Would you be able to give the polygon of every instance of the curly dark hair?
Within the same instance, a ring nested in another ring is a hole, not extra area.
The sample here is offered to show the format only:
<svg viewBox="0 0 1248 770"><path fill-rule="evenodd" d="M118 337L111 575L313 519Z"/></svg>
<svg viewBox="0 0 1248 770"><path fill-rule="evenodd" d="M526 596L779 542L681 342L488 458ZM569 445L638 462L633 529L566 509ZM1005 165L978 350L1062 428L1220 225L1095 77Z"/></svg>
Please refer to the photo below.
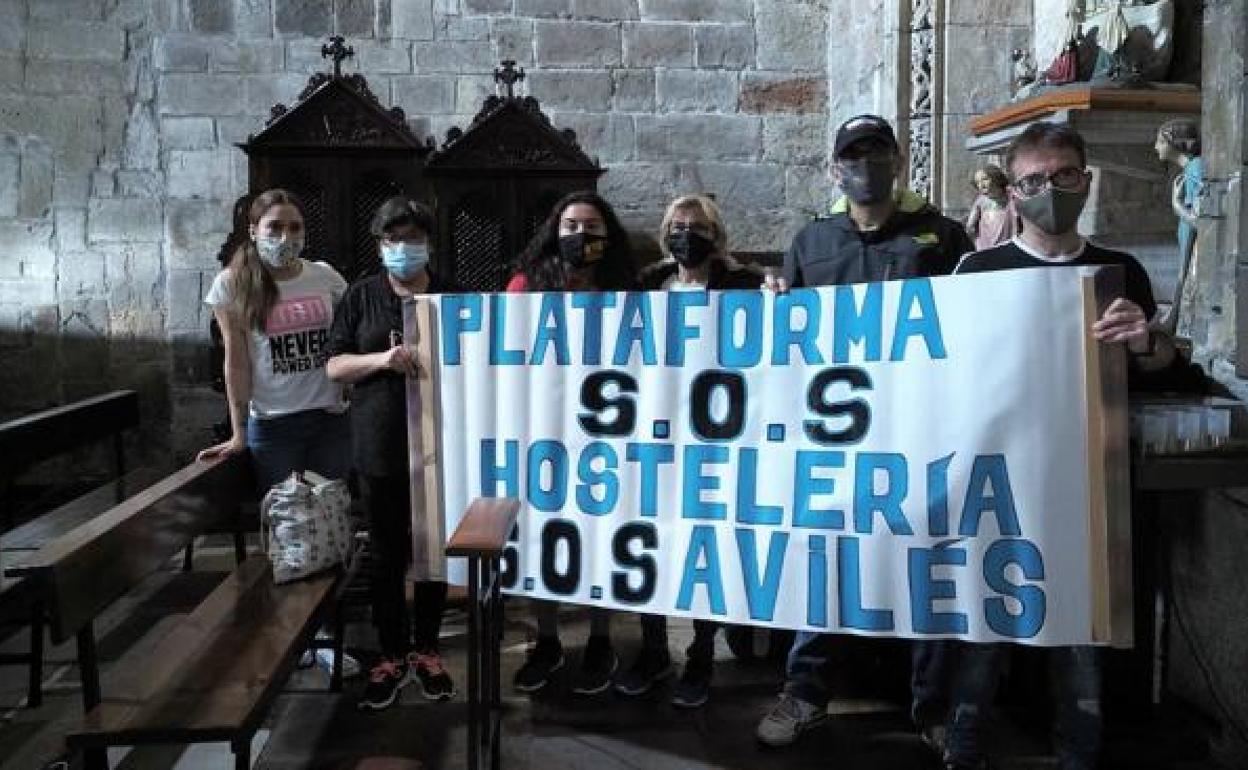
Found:
<svg viewBox="0 0 1248 770"><path fill-rule="evenodd" d="M516 271L524 275L530 291L562 291L567 285L566 269L559 253L559 222L565 210L572 205L583 204L593 206L602 216L606 226L607 247L604 258L594 264L594 283L596 288L603 291L630 290L637 286L637 267L627 234L609 203L594 191L578 191L565 196L556 203L549 215L536 231L517 261Z"/></svg>

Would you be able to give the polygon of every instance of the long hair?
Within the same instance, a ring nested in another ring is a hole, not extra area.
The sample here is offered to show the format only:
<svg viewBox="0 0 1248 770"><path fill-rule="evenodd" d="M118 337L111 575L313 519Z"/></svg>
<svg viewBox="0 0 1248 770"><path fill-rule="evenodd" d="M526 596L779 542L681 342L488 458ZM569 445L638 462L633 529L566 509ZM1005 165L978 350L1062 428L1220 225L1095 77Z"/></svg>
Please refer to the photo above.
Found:
<svg viewBox="0 0 1248 770"><path fill-rule="evenodd" d="M269 270L260 258L253 239L247 238L239 246L229 263L232 276L234 295L238 298L246 326L261 331L278 297L277 285ZM293 205L303 217L303 206L294 194L284 189L275 188L263 192L252 201L248 210L249 225L256 226L269 209L278 205Z"/></svg>
<svg viewBox="0 0 1248 770"><path fill-rule="evenodd" d="M584 204L594 207L601 215L605 223L607 244L604 257L593 265L595 289L607 291L634 289L637 281L637 269L627 233L610 205L597 193L588 191L570 193L556 203L546 220L541 224L520 255L517 266L518 271L526 277L530 290L540 291L563 290L567 284L566 270L559 253L559 222L566 209L573 205Z"/></svg>

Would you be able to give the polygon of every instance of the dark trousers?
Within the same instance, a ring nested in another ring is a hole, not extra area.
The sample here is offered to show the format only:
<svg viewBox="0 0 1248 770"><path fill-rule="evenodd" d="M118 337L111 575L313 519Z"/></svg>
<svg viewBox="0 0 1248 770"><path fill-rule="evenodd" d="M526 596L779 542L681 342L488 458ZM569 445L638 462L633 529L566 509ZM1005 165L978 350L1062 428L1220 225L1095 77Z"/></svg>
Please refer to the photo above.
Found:
<svg viewBox="0 0 1248 770"><path fill-rule="evenodd" d="M370 521L369 543L372 560L371 586L373 623L377 629L382 653L392 657L402 656L412 649L423 652L437 651L441 622L446 599L447 587L445 582L416 582L414 594L414 612L409 616L405 591L408 565L411 559L411 516L409 479L406 474L379 477L360 474L362 500Z"/></svg>
<svg viewBox="0 0 1248 770"><path fill-rule="evenodd" d="M693 620L694 638L686 652L688 658L703 661L710 661L713 657L714 638L720 624L711 621L697 619ZM651 650L667 651L667 619L664 615L650 614L641 614L640 621L642 630L643 648Z"/></svg>
<svg viewBox="0 0 1248 770"><path fill-rule="evenodd" d="M1100 653L1097 648L1088 646L1052 647L1048 651L1049 679L1054 706L1054 743L1061 770L1092 770L1097 764L1102 734ZM948 748L952 758L971 765L983 757L982 734L987 724L1000 675L1009 647L1005 645L962 644L959 649L956 666L953 670L953 691L948 736Z"/></svg>

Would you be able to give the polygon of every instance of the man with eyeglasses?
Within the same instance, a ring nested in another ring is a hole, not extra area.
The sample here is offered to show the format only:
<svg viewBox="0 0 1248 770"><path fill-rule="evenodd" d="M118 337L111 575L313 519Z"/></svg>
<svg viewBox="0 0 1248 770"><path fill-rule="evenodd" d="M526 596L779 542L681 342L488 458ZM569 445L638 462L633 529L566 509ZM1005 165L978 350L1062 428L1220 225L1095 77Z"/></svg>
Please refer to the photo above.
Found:
<svg viewBox="0 0 1248 770"><path fill-rule="evenodd" d="M1011 180L1010 193L1021 222L1021 231L1011 242L965 256L956 269L958 274L999 270L1078 265L1120 265L1125 271L1125 296L1115 299L1091 329L1101 342L1124 343L1129 351L1129 376L1136 385L1142 376L1162 374L1165 369L1184 366L1169 336L1149 324L1157 309L1148 276L1132 255L1095 246L1080 236L1076 224L1088 197L1092 174L1086 170L1086 149L1082 137L1069 126L1042 122L1031 125L1011 143L1006 152L1006 168ZM1100 662L1097 647L1057 647L1049 650L1049 676L1054 696L1054 739L1061 770L1090 770L1096 766L1101 742ZM995 694L1000 669L1009 646L958 644L944 766L950 770L988 767L980 738Z"/></svg>
<svg viewBox="0 0 1248 770"><path fill-rule="evenodd" d="M832 180L844 193L827 214L810 223L798 233L785 255L781 277L768 276L764 288L781 292L792 288L837 285L945 275L951 272L960 257L975 248L961 223L942 215L920 195L894 185L903 163L892 127L881 116L863 115L849 119L839 127L834 142ZM757 726L756 738L772 748L791 744L803 733L826 721L830 692L827 680L836 641L833 635L799 631L787 661L785 687L779 699ZM916 644L912 682L913 716L926 736L929 727L942 729L945 719L942 663L931 643Z"/></svg>

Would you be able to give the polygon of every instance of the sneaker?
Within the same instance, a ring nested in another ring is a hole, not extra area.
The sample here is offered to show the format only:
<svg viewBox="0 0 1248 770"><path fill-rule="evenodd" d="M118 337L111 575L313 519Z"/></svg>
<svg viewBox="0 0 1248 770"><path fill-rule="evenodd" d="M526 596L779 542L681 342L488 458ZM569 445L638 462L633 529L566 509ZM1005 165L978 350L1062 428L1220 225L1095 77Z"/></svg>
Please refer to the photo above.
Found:
<svg viewBox="0 0 1248 770"><path fill-rule="evenodd" d="M611 687L613 675L618 667L618 659L609 641L605 638L591 637L582 655L580 668L577 673L572 691L577 694L586 695L598 694L607 690Z"/></svg>
<svg viewBox="0 0 1248 770"><path fill-rule="evenodd" d="M705 704L709 698L712 669L712 661L690 658L687 663L684 670L674 687L671 701L673 705L685 708L696 708Z"/></svg>
<svg viewBox="0 0 1248 770"><path fill-rule="evenodd" d="M383 656L371 670L363 695L357 706L362 710L384 710L393 704L402 688L408 683L408 668L404 660Z"/></svg>
<svg viewBox="0 0 1248 770"><path fill-rule="evenodd" d="M615 685L616 690L624 695L635 696L647 693L655 684L672 675L672 668L670 655L666 648L658 649L643 648L632 664L621 676Z"/></svg>
<svg viewBox="0 0 1248 770"><path fill-rule="evenodd" d="M947 752L947 729L945 725L939 724L924 725L920 729L920 736L924 744L939 758L943 760L946 756Z"/></svg>
<svg viewBox="0 0 1248 770"><path fill-rule="evenodd" d="M827 719L826 708L821 708L786 693L782 693L778 701L759 724L756 730L756 737L763 744L773 747L781 747L793 744L802 733L817 726Z"/></svg>
<svg viewBox="0 0 1248 770"><path fill-rule="evenodd" d="M524 663L514 676L514 688L521 692L535 692L546 686L552 674L563 668L565 661L561 645L557 638L539 637L535 645L529 652Z"/></svg>
<svg viewBox="0 0 1248 770"><path fill-rule="evenodd" d="M327 648L318 648L315 652L316 662L328 673L332 674L335 654L334 650ZM351 678L361 675L361 666L357 659L352 655L344 653L342 674L344 678Z"/></svg>
<svg viewBox="0 0 1248 770"><path fill-rule="evenodd" d="M452 698L454 694L454 688L452 680L444 667L439 653L435 652L420 653L414 652L408 654L408 669L421 684L425 699L443 701Z"/></svg>

